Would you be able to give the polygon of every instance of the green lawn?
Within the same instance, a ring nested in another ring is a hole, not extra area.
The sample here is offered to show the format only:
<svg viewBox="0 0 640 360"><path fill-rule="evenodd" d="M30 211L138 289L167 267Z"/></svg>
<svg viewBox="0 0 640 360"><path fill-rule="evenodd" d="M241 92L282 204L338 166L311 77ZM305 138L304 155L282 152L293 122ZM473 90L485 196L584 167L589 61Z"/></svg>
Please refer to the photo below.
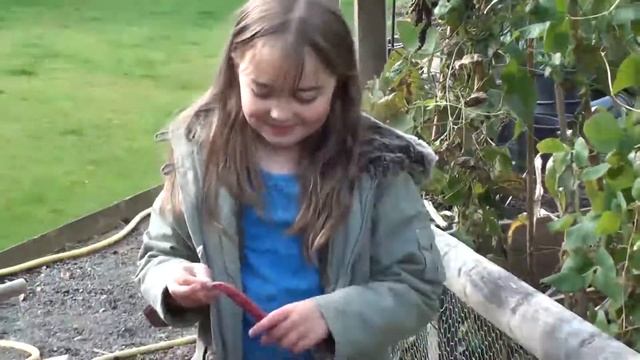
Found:
<svg viewBox="0 0 640 360"><path fill-rule="evenodd" d="M162 147L153 142L153 133L167 123L175 112L203 91L211 81L217 60L232 24L232 12L244 1L112 0L0 0L0 249L4 248L110 204L163 181L158 170L164 155Z"/></svg>
<svg viewBox="0 0 640 360"><path fill-rule="evenodd" d="M186 105L208 86L214 73L218 55L222 50L233 22L233 13L245 0L204 1L154 0L0 0L0 250L106 206L161 182L159 171L165 148L153 142L153 134L167 123L179 108ZM352 24L353 0L342 0L342 10Z"/></svg>

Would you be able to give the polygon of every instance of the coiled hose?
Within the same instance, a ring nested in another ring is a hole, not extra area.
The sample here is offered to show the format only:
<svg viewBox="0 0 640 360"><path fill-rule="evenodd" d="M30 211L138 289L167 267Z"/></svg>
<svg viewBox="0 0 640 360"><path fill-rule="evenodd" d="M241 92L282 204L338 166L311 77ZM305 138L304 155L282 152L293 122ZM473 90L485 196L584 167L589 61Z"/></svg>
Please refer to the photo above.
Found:
<svg viewBox="0 0 640 360"><path fill-rule="evenodd" d="M138 214L118 233L106 239L99 242L82 248L47 256L10 267L0 269L0 277L12 275L56 262L86 256L113 245L127 236L140 222L143 219L151 213L151 208L147 208ZM94 358L94 360L102 360L119 359L160 351L167 350L174 347L183 346L195 343L197 338L193 335L177 339L125 350L110 354L104 355ZM36 347L22 342L0 339L0 347L10 348L28 353L30 355L26 360L41 360L40 352Z"/></svg>

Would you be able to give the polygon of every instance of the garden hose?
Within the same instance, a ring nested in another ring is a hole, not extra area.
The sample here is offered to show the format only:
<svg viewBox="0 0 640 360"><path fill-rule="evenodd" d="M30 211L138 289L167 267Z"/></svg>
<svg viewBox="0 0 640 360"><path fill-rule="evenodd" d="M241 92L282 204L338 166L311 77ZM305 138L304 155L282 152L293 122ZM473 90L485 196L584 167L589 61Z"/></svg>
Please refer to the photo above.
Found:
<svg viewBox="0 0 640 360"><path fill-rule="evenodd" d="M99 250L101 250L114 244L121 240L145 217L150 214L151 208L144 210L134 217L135 218L118 233L104 240L86 247L51 255L36 259L20 264L6 268L0 269L0 277L11 275L38 267L39 267L63 260L71 259L88 255Z"/></svg>
<svg viewBox="0 0 640 360"><path fill-rule="evenodd" d="M0 347L10 348L21 351L29 353L31 355L26 360L41 360L40 352L37 348L33 346L28 344L15 341L8 340L4 340L0 339Z"/></svg>
<svg viewBox="0 0 640 360"><path fill-rule="evenodd" d="M125 238L140 222L144 218L151 213L151 207L137 214L120 232L106 239L99 242L82 248L43 257L10 267L0 269L0 277L12 275L38 267L50 264L56 262L86 256L110 246ZM118 359L165 350L175 347L192 344L196 342L196 335L177 339L125 350L106 355L99 356L94 359ZM40 351L35 347L25 343L9 340L4 340L0 339L0 347L15 349L29 353L30 357L25 360L41 360Z"/></svg>
<svg viewBox="0 0 640 360"><path fill-rule="evenodd" d="M109 360L122 359L155 352L167 350L176 347L188 345L196 343L197 337L193 335L173 340L160 342L159 343L128 349L113 353L93 358L92 360Z"/></svg>

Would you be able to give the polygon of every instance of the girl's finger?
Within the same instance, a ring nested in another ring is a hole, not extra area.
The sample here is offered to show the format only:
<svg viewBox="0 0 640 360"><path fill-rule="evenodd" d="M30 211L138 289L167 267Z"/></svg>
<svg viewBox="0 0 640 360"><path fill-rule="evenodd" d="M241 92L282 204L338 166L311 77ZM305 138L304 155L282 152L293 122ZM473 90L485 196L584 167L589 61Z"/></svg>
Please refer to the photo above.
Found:
<svg viewBox="0 0 640 360"><path fill-rule="evenodd" d="M201 263L198 263L193 265L194 276L199 279L204 280L211 283L212 279L211 272L209 268L205 265Z"/></svg>
<svg viewBox="0 0 640 360"><path fill-rule="evenodd" d="M306 336L305 331L299 327L297 327L292 330L284 334L279 343L281 347L287 349L292 350L296 344L303 340Z"/></svg>
<svg viewBox="0 0 640 360"><path fill-rule="evenodd" d="M254 337L259 335L277 326L281 323L286 320L289 315L290 311L289 307L285 306L278 309L268 314L265 318L260 321L249 330L249 336Z"/></svg>
<svg viewBox="0 0 640 360"><path fill-rule="evenodd" d="M219 293L215 290L210 289L206 284L202 284L201 283L200 288L198 291L199 297L202 303L204 304L208 304L212 302L218 295Z"/></svg>
<svg viewBox="0 0 640 360"><path fill-rule="evenodd" d="M183 273L183 274L178 275L174 280L175 283L179 285L186 286L192 285L196 281L195 277L187 273Z"/></svg>
<svg viewBox="0 0 640 360"><path fill-rule="evenodd" d="M297 343L290 348L291 351L295 354L299 354L308 350L314 346L315 346L318 341L320 340L316 340L313 336L304 336L299 339Z"/></svg>
<svg viewBox="0 0 640 360"><path fill-rule="evenodd" d="M273 328L265 331L260 341L264 344L275 344L273 343L281 344L285 337L291 333L297 330L295 324L292 323L291 318L289 318L284 321Z"/></svg>
<svg viewBox="0 0 640 360"><path fill-rule="evenodd" d="M266 335L275 342L282 344L285 339L292 334L296 334L300 333L300 329L302 325L293 320L291 316L277 326L267 332Z"/></svg>
<svg viewBox="0 0 640 360"><path fill-rule="evenodd" d="M197 301L197 285L193 284L189 285L185 285L169 286L168 288L169 292L173 298L183 305L189 305Z"/></svg>
<svg viewBox="0 0 640 360"><path fill-rule="evenodd" d="M181 271L186 275L191 275L189 276L194 277L196 276L196 272L194 266L193 266L194 264L192 263L188 263L190 264L186 264L181 267Z"/></svg>

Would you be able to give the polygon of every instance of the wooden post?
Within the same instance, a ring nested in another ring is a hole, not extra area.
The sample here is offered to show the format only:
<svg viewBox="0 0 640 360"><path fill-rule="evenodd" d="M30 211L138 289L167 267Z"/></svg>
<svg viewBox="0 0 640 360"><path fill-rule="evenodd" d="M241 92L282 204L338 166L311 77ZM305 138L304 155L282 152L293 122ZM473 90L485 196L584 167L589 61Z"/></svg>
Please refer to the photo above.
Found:
<svg viewBox="0 0 640 360"><path fill-rule="evenodd" d="M383 69L387 58L386 7L385 0L355 0L354 6L356 41L358 52L359 69L362 83L370 80L379 75Z"/></svg>

